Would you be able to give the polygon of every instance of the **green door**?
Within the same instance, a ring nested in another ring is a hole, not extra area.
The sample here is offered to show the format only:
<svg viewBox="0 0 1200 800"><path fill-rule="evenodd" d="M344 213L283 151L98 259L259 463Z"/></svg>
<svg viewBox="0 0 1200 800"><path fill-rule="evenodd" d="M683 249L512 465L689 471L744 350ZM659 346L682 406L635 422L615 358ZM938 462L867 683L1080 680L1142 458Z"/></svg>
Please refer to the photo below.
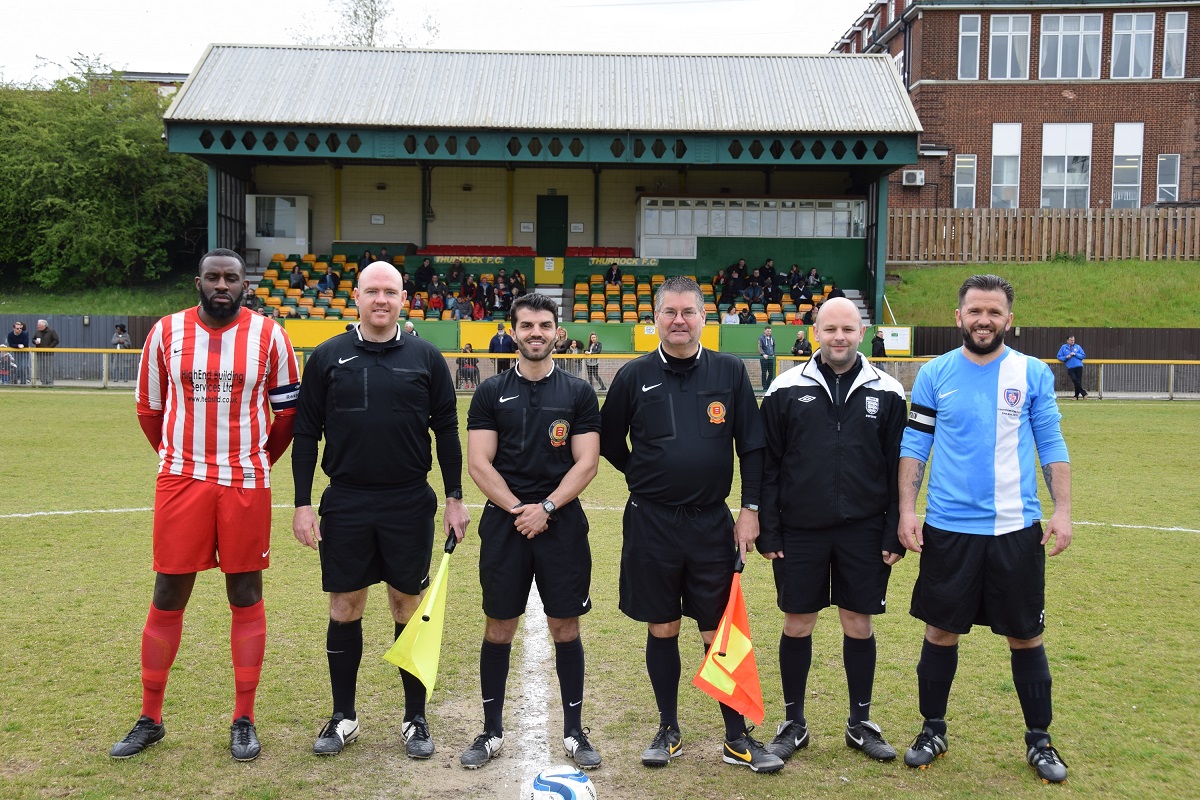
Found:
<svg viewBox="0 0 1200 800"><path fill-rule="evenodd" d="M544 195L537 197L537 214L536 249L539 256L564 256L567 244L568 218L568 197L560 195Z"/></svg>

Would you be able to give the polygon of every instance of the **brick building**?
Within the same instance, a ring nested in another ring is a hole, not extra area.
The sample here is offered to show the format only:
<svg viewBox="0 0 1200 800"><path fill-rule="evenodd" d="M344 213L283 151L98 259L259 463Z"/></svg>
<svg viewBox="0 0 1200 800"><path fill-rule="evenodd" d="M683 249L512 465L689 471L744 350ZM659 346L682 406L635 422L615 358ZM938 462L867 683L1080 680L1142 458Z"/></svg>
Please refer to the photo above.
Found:
<svg viewBox="0 0 1200 800"><path fill-rule="evenodd" d="M924 127L918 162L890 177L889 205L896 208L1137 208L1159 203L1200 203L1200 45L1200 3L1156 0L875 0L835 45L834 53L890 53Z"/></svg>

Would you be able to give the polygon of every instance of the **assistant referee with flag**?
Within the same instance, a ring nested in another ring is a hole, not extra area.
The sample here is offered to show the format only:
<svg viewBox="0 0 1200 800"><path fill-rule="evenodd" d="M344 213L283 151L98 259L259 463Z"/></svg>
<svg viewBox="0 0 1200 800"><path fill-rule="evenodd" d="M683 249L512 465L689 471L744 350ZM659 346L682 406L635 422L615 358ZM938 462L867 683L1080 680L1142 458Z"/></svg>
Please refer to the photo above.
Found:
<svg viewBox="0 0 1200 800"><path fill-rule="evenodd" d="M655 315L660 347L628 363L615 376L602 409L601 454L625 475L630 495L624 514L619 607L629 617L647 623L646 664L659 712L659 729L641 758L644 766L666 766L683 748L677 712L681 662L678 641L682 615L695 618L706 648L711 645L731 588L736 549L751 551L758 534L758 507L765 437L747 370L738 356L703 349L699 341L705 318L701 290L693 279L677 276L664 280L656 294ZM722 760L761 772L777 772L785 763L751 737L742 714L722 702L725 731ZM741 506L736 525L725 503L732 486L735 445L739 459L742 484Z"/></svg>

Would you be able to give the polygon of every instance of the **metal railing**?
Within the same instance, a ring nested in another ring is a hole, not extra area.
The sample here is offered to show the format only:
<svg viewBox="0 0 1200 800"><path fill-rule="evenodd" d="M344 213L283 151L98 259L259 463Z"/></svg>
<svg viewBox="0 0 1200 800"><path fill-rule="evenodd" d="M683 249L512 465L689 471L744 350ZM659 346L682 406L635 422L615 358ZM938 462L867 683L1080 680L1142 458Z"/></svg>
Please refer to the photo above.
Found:
<svg viewBox="0 0 1200 800"><path fill-rule="evenodd" d="M140 350L61 348L51 350L29 349L16 350L0 347L0 388L41 386L134 389L141 356ZM1200 360L1110 360L1098 359L1085 362L1083 382L1088 393L1097 398L1122 399L1177 399L1200 400ZM641 354L615 354L554 356L560 368L589 382L602 393L622 366ZM458 390L467 392L497 373L499 364L516 360L514 353L507 360L488 353L445 352L445 362ZM907 358L875 359L871 362L890 373L910 392L918 369L931 358ZM754 355L740 354L756 390L762 391L762 360ZM1053 359L1042 359L1052 367L1056 377L1056 391L1061 395L1072 395L1072 386L1061 364ZM775 360L773 374L778 375L803 363L801 358L780 354ZM474 359L475 370L470 370L468 362L461 359ZM297 352L303 367L304 351Z"/></svg>

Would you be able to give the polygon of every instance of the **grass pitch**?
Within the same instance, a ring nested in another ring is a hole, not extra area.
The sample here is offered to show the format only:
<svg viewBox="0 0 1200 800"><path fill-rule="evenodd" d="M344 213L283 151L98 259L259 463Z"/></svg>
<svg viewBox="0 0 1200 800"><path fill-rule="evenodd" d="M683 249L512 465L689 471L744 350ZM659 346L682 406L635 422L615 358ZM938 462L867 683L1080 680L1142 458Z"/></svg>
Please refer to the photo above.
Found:
<svg viewBox="0 0 1200 800"><path fill-rule="evenodd" d="M550 698L545 746L551 763L563 763L553 667L522 677L519 633L505 712L509 738L499 759L475 772L459 769L457 756L479 730L478 649L481 632L474 526L453 557L441 675L428 712L438 751L428 763L403 758L401 692L396 672L380 658L392 635L382 591L374 590L364 620L366 651L358 685L363 738L335 759L317 760L310 745L330 706L323 641L327 609L316 557L290 536L290 509L276 508L272 568L265 574L269 648L257 708L263 756L251 765L234 763L227 752L233 694L224 585L216 573L202 574L186 616L184 638L167 691L165 741L129 762L111 761L106 750L132 726L140 703L138 647L153 578L149 553L155 459L136 423L129 393L0 392L0 414L8 422L1 466L0 531L5 546L0 565L0 691L6 711L0 727L0 797L171 798L515 797L521 778L519 728L541 684ZM814 741L775 776L754 775L719 762L721 723L714 703L688 683L701 658L698 636L684 623L681 703L685 753L665 770L647 771L637 761L657 722L643 660L644 629L616 610L623 480L605 463L584 498L592 525L594 610L582 622L589 674L584 718L605 761L591 776L601 798L1027 798L1053 793L1092 798L1197 797L1199 784L1196 655L1200 648L1200 623L1193 607L1200 596L1200 510L1193 463L1200 444L1200 403L1106 402L1063 403L1064 426L1074 465L1075 544L1048 564L1047 642L1055 683L1055 741L1071 768L1067 785L1045 788L1023 762L1022 721L1003 640L983 630L964 638L950 709L950 752L926 772L871 762L842 744L846 699L836 615L827 610L817 628L807 710ZM878 618L879 661L873 715L897 750L906 747L917 728L915 668L923 626L905 613L918 561L910 555L893 572L890 613ZM782 713L775 646L782 626L767 564L756 558L743 577L769 715L759 737L769 739ZM275 503L291 505L290 469L275 473ZM482 497L468 482L466 494L476 520Z"/></svg>

